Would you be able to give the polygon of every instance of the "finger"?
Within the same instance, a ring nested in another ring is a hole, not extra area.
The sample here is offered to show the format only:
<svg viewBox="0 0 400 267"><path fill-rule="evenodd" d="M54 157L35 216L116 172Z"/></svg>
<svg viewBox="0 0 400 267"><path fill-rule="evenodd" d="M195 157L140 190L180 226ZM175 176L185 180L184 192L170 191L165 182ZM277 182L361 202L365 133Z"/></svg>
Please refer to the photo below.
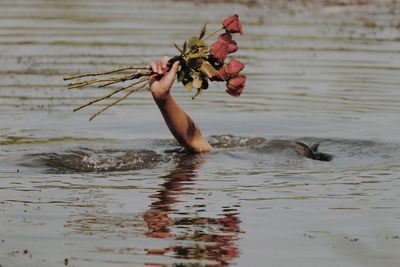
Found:
<svg viewBox="0 0 400 267"><path fill-rule="evenodd" d="M170 59L171 58L167 56L163 56L161 60L162 62L162 67L164 71L168 71L168 63Z"/></svg>
<svg viewBox="0 0 400 267"><path fill-rule="evenodd" d="M170 73L172 72L172 75L175 76L178 70L180 62L179 61L175 61L171 68Z"/></svg>
<svg viewBox="0 0 400 267"><path fill-rule="evenodd" d="M153 75L150 80L149 83L151 87L153 83L160 80L161 78L161 77L157 75Z"/></svg>
<svg viewBox="0 0 400 267"><path fill-rule="evenodd" d="M165 79L167 82L168 83L172 84L175 78L179 65L180 62L179 61L175 61L170 70L166 76Z"/></svg>
<svg viewBox="0 0 400 267"><path fill-rule="evenodd" d="M153 72L157 72L156 69L157 71L157 66L155 61L153 61L149 63L149 67L151 68Z"/></svg>
<svg viewBox="0 0 400 267"><path fill-rule="evenodd" d="M164 74L163 67L163 62L159 59L155 61L156 63L156 73L161 74L159 75Z"/></svg>

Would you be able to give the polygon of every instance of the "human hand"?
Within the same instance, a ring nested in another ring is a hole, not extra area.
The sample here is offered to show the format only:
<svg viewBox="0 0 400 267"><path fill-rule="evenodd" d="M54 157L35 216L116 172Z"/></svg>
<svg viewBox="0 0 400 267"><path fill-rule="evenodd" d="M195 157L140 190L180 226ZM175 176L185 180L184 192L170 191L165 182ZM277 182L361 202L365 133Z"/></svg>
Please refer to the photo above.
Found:
<svg viewBox="0 0 400 267"><path fill-rule="evenodd" d="M169 69L168 63L171 58L164 56L163 58L152 61L149 65L152 70L158 75L152 78L150 82L150 90L154 98L155 99L159 99L167 97L169 95L170 89L175 79L176 75L179 65L179 61L174 62L174 64Z"/></svg>

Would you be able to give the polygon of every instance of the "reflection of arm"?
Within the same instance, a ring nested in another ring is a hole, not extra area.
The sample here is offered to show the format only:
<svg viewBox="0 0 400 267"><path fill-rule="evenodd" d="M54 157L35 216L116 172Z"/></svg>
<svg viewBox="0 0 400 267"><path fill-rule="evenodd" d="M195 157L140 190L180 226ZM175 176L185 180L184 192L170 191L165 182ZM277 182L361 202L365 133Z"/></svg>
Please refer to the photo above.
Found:
<svg viewBox="0 0 400 267"><path fill-rule="evenodd" d="M168 73L167 70L167 64L169 59L163 56L162 60L157 60L150 63L150 66L153 71L163 76L159 79L152 80L150 88L154 99L160 110L168 127L173 135L179 143L182 146L188 150L195 153L208 152L212 150L211 146L202 135L199 129L195 123L178 105L170 94L170 89L174 81L179 64L179 62L175 62Z"/></svg>

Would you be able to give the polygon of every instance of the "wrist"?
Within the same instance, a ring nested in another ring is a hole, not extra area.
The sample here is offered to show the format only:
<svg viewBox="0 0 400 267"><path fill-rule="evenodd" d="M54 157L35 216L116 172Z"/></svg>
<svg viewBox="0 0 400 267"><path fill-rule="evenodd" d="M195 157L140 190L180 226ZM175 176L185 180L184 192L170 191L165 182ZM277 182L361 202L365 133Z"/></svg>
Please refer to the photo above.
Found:
<svg viewBox="0 0 400 267"><path fill-rule="evenodd" d="M156 103L162 103L166 101L170 98L171 98L170 92L168 91L169 92L160 93L162 94L158 93L154 93L152 92L153 99L154 99Z"/></svg>

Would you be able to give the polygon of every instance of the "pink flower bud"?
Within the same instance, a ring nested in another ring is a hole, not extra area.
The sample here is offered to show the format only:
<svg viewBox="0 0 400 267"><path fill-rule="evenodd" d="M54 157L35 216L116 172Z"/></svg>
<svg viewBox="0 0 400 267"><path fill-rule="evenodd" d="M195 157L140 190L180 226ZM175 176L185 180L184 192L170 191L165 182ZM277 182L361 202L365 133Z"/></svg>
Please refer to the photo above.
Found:
<svg viewBox="0 0 400 267"><path fill-rule="evenodd" d="M238 75L240 71L244 68L244 64L243 64L239 61L235 59L231 59L231 60L228 64L224 66L219 69L219 76L222 80L226 81Z"/></svg>
<svg viewBox="0 0 400 267"><path fill-rule="evenodd" d="M227 55L228 55L228 44L227 44L223 42L218 42L218 41L210 45L211 49L210 51L211 55L219 62L223 64L225 60Z"/></svg>
<svg viewBox="0 0 400 267"><path fill-rule="evenodd" d="M223 25L227 33L240 33L242 36L242 28L237 14L234 15L224 20Z"/></svg>
<svg viewBox="0 0 400 267"><path fill-rule="evenodd" d="M241 96L240 95L244 89L245 85L246 77L244 76L237 76L231 79L227 82L227 86L228 90L226 90L227 93L235 97Z"/></svg>
<svg viewBox="0 0 400 267"><path fill-rule="evenodd" d="M218 38L218 42L222 42L227 44L228 46L228 53L233 53L237 51L238 47L236 42L232 40L232 36L228 33L223 33L225 34L221 34Z"/></svg>

